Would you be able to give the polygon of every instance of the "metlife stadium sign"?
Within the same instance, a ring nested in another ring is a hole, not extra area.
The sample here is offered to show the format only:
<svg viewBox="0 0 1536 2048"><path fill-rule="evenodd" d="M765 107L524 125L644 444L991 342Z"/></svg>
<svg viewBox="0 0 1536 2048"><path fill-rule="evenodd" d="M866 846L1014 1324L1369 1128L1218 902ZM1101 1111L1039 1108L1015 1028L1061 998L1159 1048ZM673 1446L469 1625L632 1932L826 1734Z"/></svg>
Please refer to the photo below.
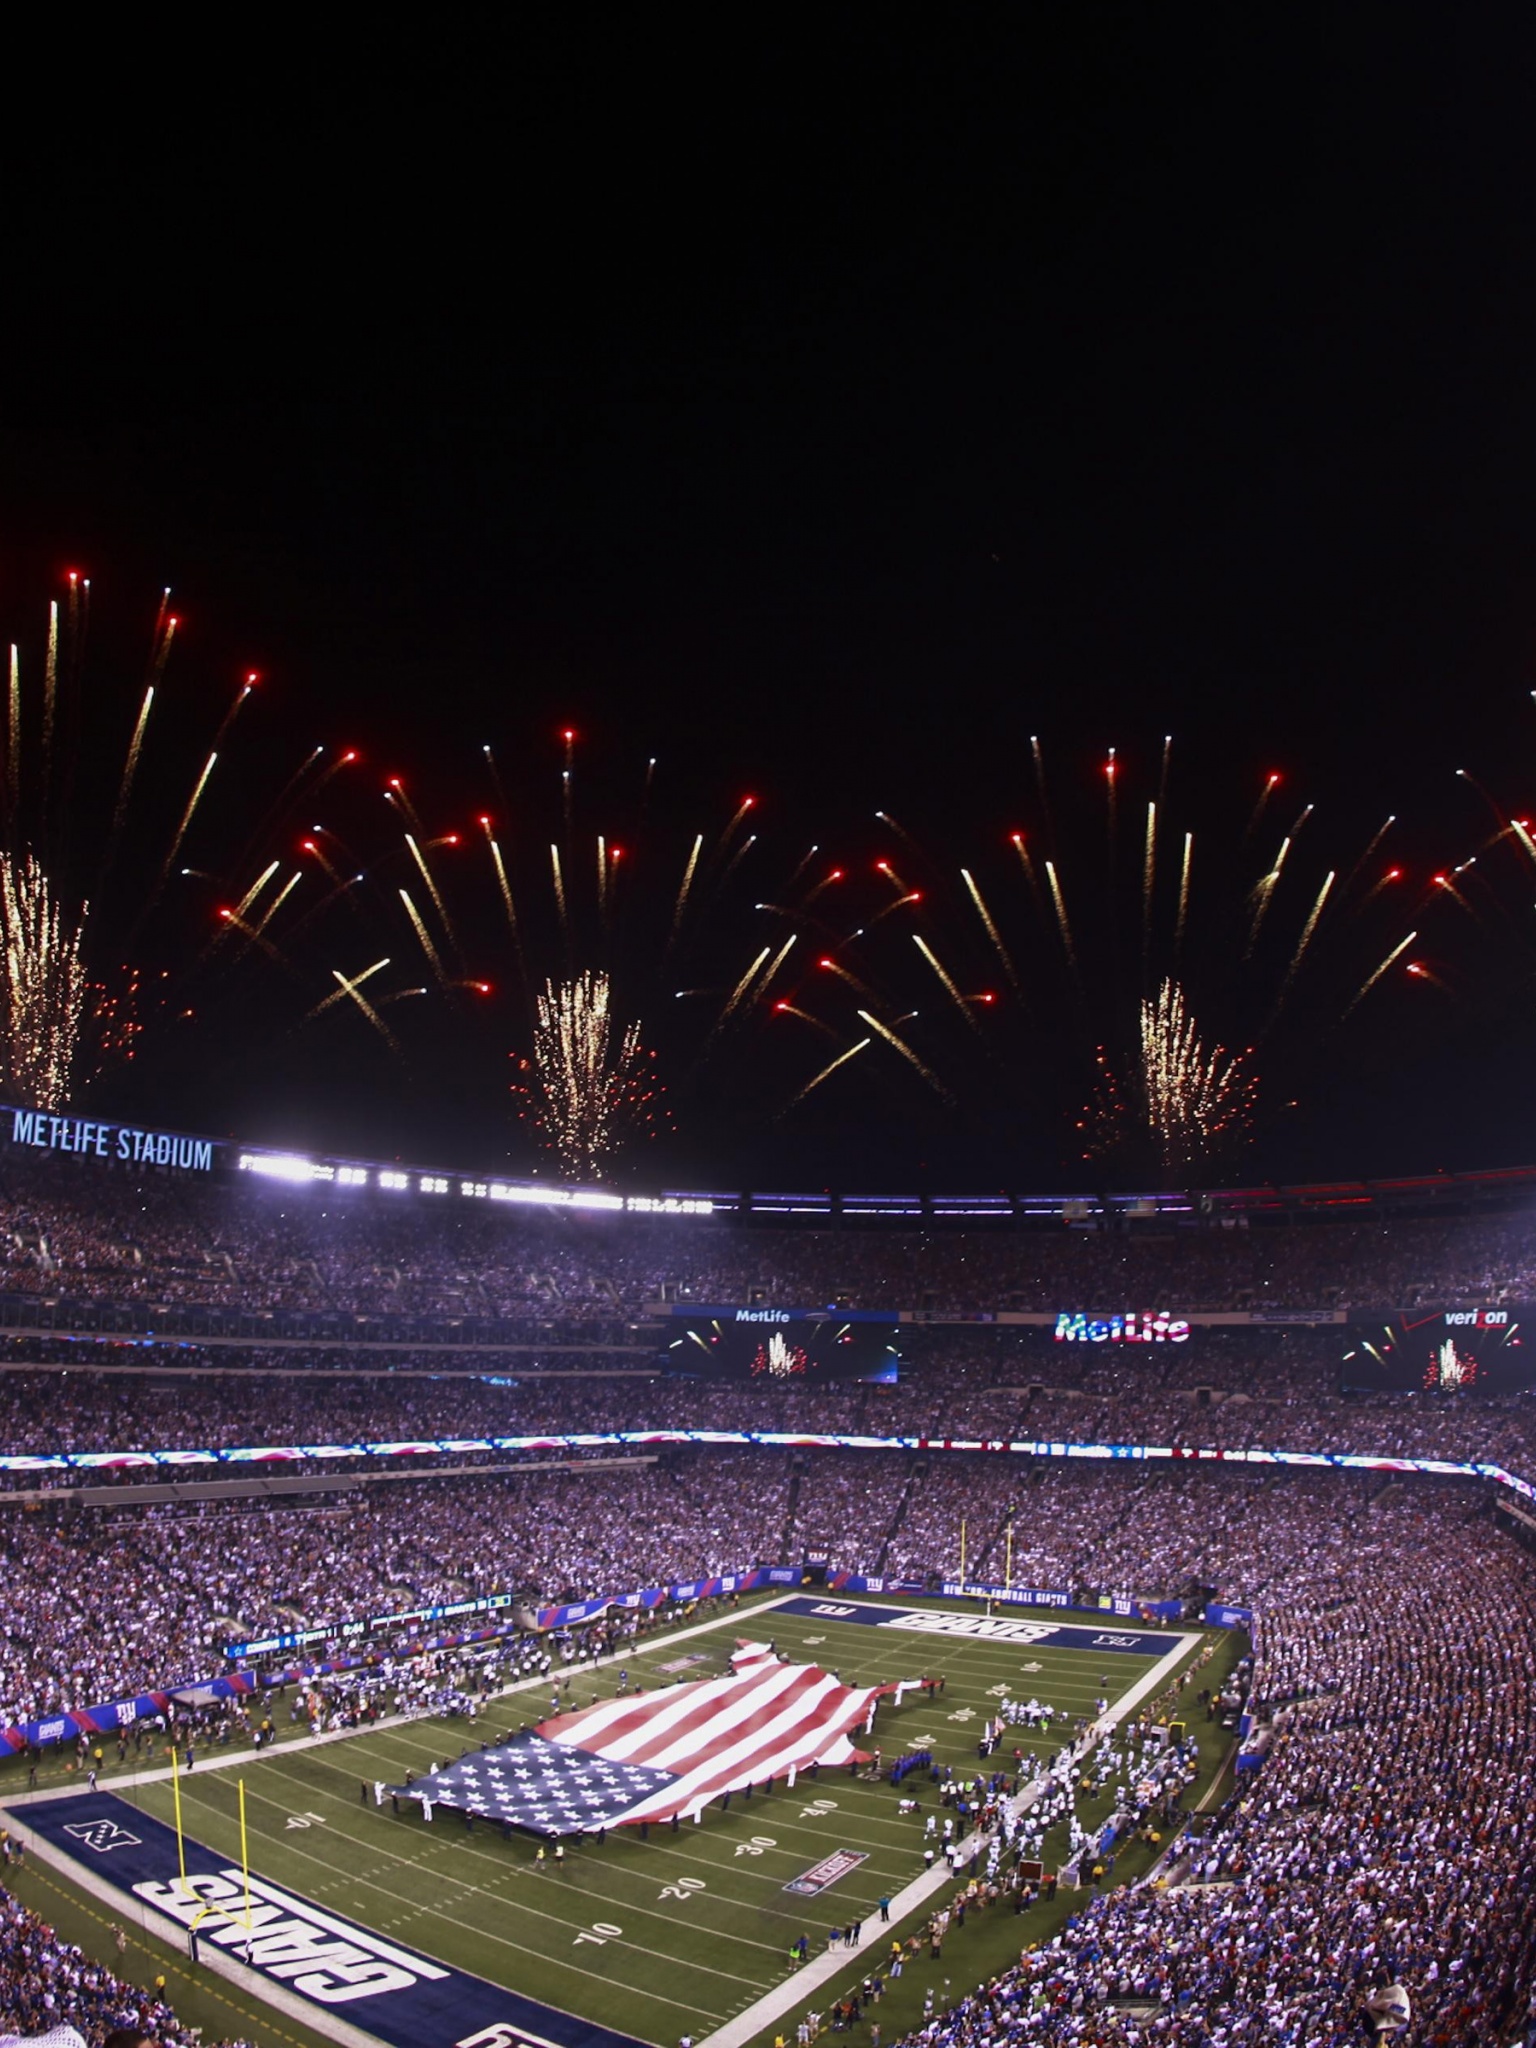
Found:
<svg viewBox="0 0 1536 2048"><path fill-rule="evenodd" d="M204 1173L212 1171L215 1157L215 1141L107 1121L87 1119L15 1107L0 1114L9 1116L8 1136L13 1145L129 1163L148 1164Z"/></svg>

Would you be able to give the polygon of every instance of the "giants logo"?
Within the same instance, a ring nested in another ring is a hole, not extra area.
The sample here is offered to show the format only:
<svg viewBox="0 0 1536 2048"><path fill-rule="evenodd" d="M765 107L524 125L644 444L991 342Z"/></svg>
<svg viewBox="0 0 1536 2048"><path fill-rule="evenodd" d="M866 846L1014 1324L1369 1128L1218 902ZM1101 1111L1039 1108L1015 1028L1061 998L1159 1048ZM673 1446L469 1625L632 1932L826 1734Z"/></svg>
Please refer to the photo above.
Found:
<svg viewBox="0 0 1536 2048"><path fill-rule="evenodd" d="M78 1839L87 1847L99 1854L106 1854L117 1848L138 1845L142 1839L110 1819L104 1818L91 1822L66 1825L64 1832Z"/></svg>

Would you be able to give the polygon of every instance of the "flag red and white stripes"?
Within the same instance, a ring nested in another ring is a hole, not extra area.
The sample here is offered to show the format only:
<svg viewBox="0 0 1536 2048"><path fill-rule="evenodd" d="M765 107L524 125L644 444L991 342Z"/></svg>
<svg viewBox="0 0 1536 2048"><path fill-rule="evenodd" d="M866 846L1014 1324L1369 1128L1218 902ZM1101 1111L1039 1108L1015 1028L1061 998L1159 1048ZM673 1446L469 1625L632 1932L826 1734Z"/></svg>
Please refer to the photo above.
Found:
<svg viewBox="0 0 1536 2048"><path fill-rule="evenodd" d="M853 1689L815 1666L782 1663L765 1651L744 1659L731 1676L696 1682L641 1697L621 1697L541 1723L537 1732L546 1739L616 1763L638 1764L675 1773L672 1783L650 1795L623 1815L624 1824L692 1815L713 1798L817 1765L845 1763L857 1754L848 1733L866 1722L877 1699L896 1691L894 1683Z"/></svg>

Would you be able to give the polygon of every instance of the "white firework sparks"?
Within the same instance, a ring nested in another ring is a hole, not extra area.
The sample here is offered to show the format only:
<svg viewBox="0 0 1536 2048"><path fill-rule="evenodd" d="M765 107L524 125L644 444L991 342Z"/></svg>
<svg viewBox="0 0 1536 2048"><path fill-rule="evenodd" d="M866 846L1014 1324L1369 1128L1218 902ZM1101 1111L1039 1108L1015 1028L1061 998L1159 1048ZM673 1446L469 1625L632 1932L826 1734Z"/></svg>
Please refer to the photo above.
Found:
<svg viewBox="0 0 1536 2048"><path fill-rule="evenodd" d="M1243 1056L1218 1045L1206 1048L1179 984L1165 978L1156 995L1141 1002L1138 1059L1129 1086L1123 1090L1101 1054L1101 1083L1084 1123L1091 1134L1090 1152L1103 1154L1134 1135L1152 1140L1165 1171L1180 1171L1200 1164L1249 1129L1257 1093L1257 1081L1244 1067Z"/></svg>
<svg viewBox="0 0 1536 2048"><path fill-rule="evenodd" d="M42 1107L62 1106L69 1101L82 1024L87 984L81 956L85 910L72 919L55 896L45 872L29 852L18 857L0 856L0 1062L5 1086L19 1102Z"/></svg>
<svg viewBox="0 0 1536 2048"><path fill-rule="evenodd" d="M609 977L604 973L585 973L563 982L548 981L537 998L533 1056L528 1086L537 1123L564 1174L577 1180L598 1177L610 1162L624 1136L626 1115L641 1075L640 1027L619 1027L613 1018Z"/></svg>

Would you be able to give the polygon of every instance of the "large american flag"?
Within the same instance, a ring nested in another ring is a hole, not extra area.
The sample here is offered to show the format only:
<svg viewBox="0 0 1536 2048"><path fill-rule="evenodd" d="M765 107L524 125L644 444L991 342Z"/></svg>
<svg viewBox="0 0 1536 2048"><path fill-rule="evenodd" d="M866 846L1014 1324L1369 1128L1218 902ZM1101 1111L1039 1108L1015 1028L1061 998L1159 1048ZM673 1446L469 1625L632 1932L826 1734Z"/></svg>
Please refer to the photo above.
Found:
<svg viewBox="0 0 1536 2048"><path fill-rule="evenodd" d="M728 1676L617 1698L547 1720L532 1731L414 1782L408 1792L431 1808L439 1804L553 1836L696 1815L711 1800L818 1764L837 1765L861 1757L849 1734L869 1721L878 1700L920 1681L855 1688L817 1667L782 1662L763 1645L742 1645Z"/></svg>

